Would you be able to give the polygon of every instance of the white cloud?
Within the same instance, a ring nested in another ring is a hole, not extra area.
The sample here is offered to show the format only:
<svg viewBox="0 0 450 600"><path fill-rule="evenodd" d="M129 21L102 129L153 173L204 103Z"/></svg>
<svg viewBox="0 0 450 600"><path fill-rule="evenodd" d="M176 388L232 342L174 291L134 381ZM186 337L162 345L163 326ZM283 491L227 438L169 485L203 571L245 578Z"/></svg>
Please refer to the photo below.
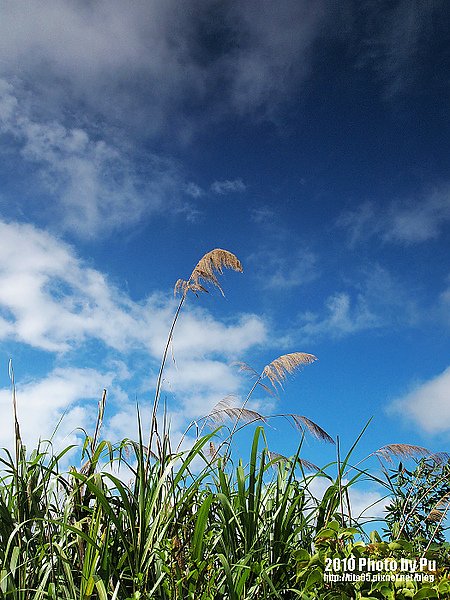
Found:
<svg viewBox="0 0 450 600"><path fill-rule="evenodd" d="M217 403L230 394L236 394L242 385L242 381L236 366L230 365L218 360L204 359L200 360L183 360L179 369L169 366L165 376L165 389L175 394L180 400L182 412L190 418L208 413Z"/></svg>
<svg viewBox="0 0 450 600"><path fill-rule="evenodd" d="M403 396L392 401L387 410L389 414L406 418L413 422L417 428L430 434L437 434L450 431L450 366L445 371L431 379L415 386L416 387Z"/></svg>
<svg viewBox="0 0 450 600"><path fill-rule="evenodd" d="M351 512L352 518L358 521L365 520L370 521L383 519L386 506L386 500L379 492L366 490L357 489L355 486L351 486L349 495L350 497Z"/></svg>
<svg viewBox="0 0 450 600"><path fill-rule="evenodd" d="M63 352L89 338L101 339L107 346L120 350L126 349L129 344L127 330L131 340L136 340L138 323L146 320L144 306L133 303L107 282L106 277L99 272L83 265L69 246L57 240L47 233L28 225L0 222L0 234L3 243L0 249L0 305L5 323L2 329L4 335L34 347L56 352Z"/></svg>
<svg viewBox="0 0 450 600"><path fill-rule="evenodd" d="M48 440L53 433L61 417L65 413L53 439L56 446L66 446L76 442L83 437L83 433L76 429L83 428L88 430L95 422L97 411L97 405L104 387L112 388L115 377L111 372L102 372L92 369L66 368L57 368L46 377L39 380L23 384L16 380L17 394L18 417L22 439L29 449L34 447L39 439ZM14 432L11 393L10 389L0 389L0 411L5 417L0 428L0 447L13 448ZM122 391L117 387L117 397L122 398Z"/></svg>
<svg viewBox="0 0 450 600"><path fill-rule="evenodd" d="M238 192L242 192L246 190L246 186L242 180L243 179L237 178L239 179L232 180L214 181L211 185L211 191L217 194L222 195Z"/></svg>
<svg viewBox="0 0 450 600"><path fill-rule="evenodd" d="M349 493L351 516L358 521L365 520L381 519L383 515L386 503L385 498L377 491L366 489L362 489L356 485L351 485L348 489ZM313 497L320 500L328 488L331 484L329 480L323 477L314 477L308 487ZM347 515L348 509L347 502L344 503L344 511ZM343 478L343 485L348 484L348 480Z"/></svg>
<svg viewBox="0 0 450 600"><path fill-rule="evenodd" d="M393 202L385 208L369 202L364 203L357 208L341 215L338 221L338 225L348 230L352 246L359 242L378 236L385 242L391 243L410 244L419 243L438 238L450 221L450 185L446 184L437 187L427 194L420 198Z"/></svg>
<svg viewBox="0 0 450 600"><path fill-rule="evenodd" d="M257 315L248 314L239 316L234 323L224 323L216 320L205 310L197 308L191 308L188 312L184 313L177 326L176 334L174 338L173 347L176 356L201 358L204 354L213 354L218 353L223 356L234 357L240 352L244 352L256 344L260 344L265 341L267 332L264 322ZM161 335L161 327L158 333L152 334L151 347L156 354L167 334ZM167 332L170 321L163 323L165 333Z"/></svg>
<svg viewBox="0 0 450 600"><path fill-rule="evenodd" d="M30 109L23 100L18 101L13 86L4 80L0 80L0 133L10 137L23 159L37 169L41 188L50 198L50 207L46 210L40 205L33 208L42 212L52 221L56 220L60 229L68 230L82 237L91 237L108 234L113 230L134 224L155 213L183 211L182 192L187 190L177 166L169 160L150 155L146 157L146 167L139 173L124 149L100 139L91 138L86 130L79 128L67 128L57 121L41 121L31 115Z"/></svg>
<svg viewBox="0 0 450 600"><path fill-rule="evenodd" d="M49 351L64 352L90 338L100 340L108 347L122 351L138 348L147 348L156 359L161 355L176 303L156 293L141 303L133 301L110 283L102 273L85 265L75 254L71 247L56 239L49 234L30 225L0 222L0 236L3 242L0 248L0 308L3 312L0 330L4 336L12 336L18 341ZM232 323L225 324L215 319L205 310L188 307L180 320L174 341L176 356L200 357L205 353L219 353L223 356L236 355L265 340L266 330L263 321L254 315L242 315Z"/></svg>
<svg viewBox="0 0 450 600"><path fill-rule="evenodd" d="M163 391L177 399L179 410L188 420L207 414L215 404L230 394L238 396L243 384L243 379L238 369L233 363L247 351L265 342L267 338L267 331L263 321L254 315L243 315L234 323L224 324L212 318L210 314L201 309L191 310L183 314L177 326L172 346L174 360L168 359L163 385ZM165 343L170 320L160 315L160 325L151 336L152 355L159 356Z"/></svg>

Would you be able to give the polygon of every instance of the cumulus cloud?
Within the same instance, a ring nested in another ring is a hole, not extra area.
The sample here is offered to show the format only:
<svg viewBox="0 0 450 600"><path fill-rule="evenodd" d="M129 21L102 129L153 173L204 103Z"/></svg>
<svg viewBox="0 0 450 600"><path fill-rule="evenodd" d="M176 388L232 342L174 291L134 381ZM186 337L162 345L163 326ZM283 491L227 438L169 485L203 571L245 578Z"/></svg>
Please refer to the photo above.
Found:
<svg viewBox="0 0 450 600"><path fill-rule="evenodd" d="M348 230L350 243L353 247L357 243L367 240L374 236L379 236L385 243L395 243L407 245L425 242L439 237L450 221L450 184L445 184L434 189L420 198L415 198L408 200L396 201L385 207L368 202L362 204L355 209L342 214L338 220L338 225Z"/></svg>
<svg viewBox="0 0 450 600"><path fill-rule="evenodd" d="M387 409L389 414L399 416L405 417L414 423L418 429L429 434L438 434L450 431L450 367L438 375L431 379L417 385L409 392L403 396L393 400Z"/></svg>
<svg viewBox="0 0 450 600"><path fill-rule="evenodd" d="M152 355L159 358L175 307L175 301L156 293L142 302L135 302L111 284L103 273L86 266L76 255L71 247L47 233L30 225L0 222L0 236L3 242L0 251L0 307L2 311L0 329L4 337L13 335L16 340L37 348L55 352L64 352L90 338L100 340L108 347L121 351L136 347L148 348ZM264 323L254 315L242 315L233 323L225 324L216 320L206 311L199 308L192 308L183 315L174 343L178 355L201 356L206 352L219 352L223 356L233 355L263 341L266 334Z"/></svg>
<svg viewBox="0 0 450 600"><path fill-rule="evenodd" d="M17 382L17 394L18 414L21 436L28 448L34 447L38 440L49 440L63 413L64 415L53 439L56 446L66 446L77 442L84 436L80 428L89 429L95 421L98 401L104 387L111 388L114 383L117 399L123 398L123 392L115 383L116 378L113 372L101 372L97 370L68 367L57 368L41 379L25 383ZM12 448L14 437L11 394L10 389L0 389L0 410L4 417L0 431L0 447Z"/></svg>
<svg viewBox="0 0 450 600"><path fill-rule="evenodd" d="M91 337L99 339L112 348L123 350L129 345L129 339L136 338L137 322L146 320L143 306L135 304L109 284L105 276L98 271L84 266L70 247L49 234L30 225L0 222L0 235L3 241L0 251L0 307L3 314L3 338L8 337L36 348L54 352L63 352Z"/></svg>

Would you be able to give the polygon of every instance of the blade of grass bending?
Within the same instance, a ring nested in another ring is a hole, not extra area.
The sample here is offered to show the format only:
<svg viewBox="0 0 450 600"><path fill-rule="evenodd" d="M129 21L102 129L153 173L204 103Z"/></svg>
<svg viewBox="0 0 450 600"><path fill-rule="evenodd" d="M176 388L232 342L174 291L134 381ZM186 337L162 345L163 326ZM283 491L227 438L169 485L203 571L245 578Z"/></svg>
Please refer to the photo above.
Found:
<svg viewBox="0 0 450 600"><path fill-rule="evenodd" d="M258 477L256 477L256 462L260 435L265 439L263 428L259 425L255 430L252 444L249 471L248 500L248 540L254 540L255 532L255 523L257 516L259 513L259 505L261 496L262 480L264 469L265 454L264 449L261 458L260 467L258 473Z"/></svg>
<svg viewBox="0 0 450 600"><path fill-rule="evenodd" d="M373 419L373 417L371 417L367 422L363 428L353 444L347 454L344 460L341 465L342 473L343 474L345 470L351 456L354 450L367 429Z"/></svg>
<svg viewBox="0 0 450 600"><path fill-rule="evenodd" d="M344 512L343 499L342 478L342 474L340 460L340 440L338 435L336 441L337 463L337 481L338 485L339 499L341 514L341 526L344 527Z"/></svg>
<svg viewBox="0 0 450 600"><path fill-rule="evenodd" d="M228 593L230 600L242 600L237 596L235 588L232 574L230 566L226 557L222 554L218 554L217 558L219 559L222 564L224 570L228 591Z"/></svg>
<svg viewBox="0 0 450 600"><path fill-rule="evenodd" d="M214 498L213 494L211 492L203 502L197 513L197 517L192 540L192 555L195 561L199 561L202 555L203 541L204 534L208 523L208 517L211 504Z"/></svg>

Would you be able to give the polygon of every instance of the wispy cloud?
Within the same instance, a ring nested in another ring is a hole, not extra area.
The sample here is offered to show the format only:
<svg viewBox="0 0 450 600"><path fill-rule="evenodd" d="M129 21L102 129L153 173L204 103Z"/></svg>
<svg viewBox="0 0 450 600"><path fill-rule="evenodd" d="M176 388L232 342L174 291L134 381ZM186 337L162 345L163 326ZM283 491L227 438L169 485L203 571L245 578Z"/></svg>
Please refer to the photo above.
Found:
<svg viewBox="0 0 450 600"><path fill-rule="evenodd" d="M197 199L204 195L204 192L200 186L193 182L189 182L186 186L185 190L188 195L192 197Z"/></svg>
<svg viewBox="0 0 450 600"><path fill-rule="evenodd" d="M384 208L369 202L364 203L355 209L342 214L339 218L337 224L348 230L351 246L375 236L379 237L386 243L412 244L419 243L438 238L450 221L450 185L446 184L438 187L418 198L393 202Z"/></svg>
<svg viewBox="0 0 450 600"><path fill-rule="evenodd" d="M408 419L420 430L429 434L438 434L450 431L450 366L443 372L427 381L418 384L410 391L403 396L392 401L387 409L388 413L397 417L400 415L404 418Z"/></svg>
<svg viewBox="0 0 450 600"><path fill-rule="evenodd" d="M268 206L263 205L250 209L250 216L253 221L258 224L265 224L273 222L275 215L274 211Z"/></svg>
<svg viewBox="0 0 450 600"><path fill-rule="evenodd" d="M360 25L363 23L365 34L362 39L362 53L361 62L365 69L371 65L384 85L384 96L390 99L408 91L411 85L421 80L424 73L434 67L432 54L428 51L431 46L432 37L447 18L447 3L443 0L437 0L433 2L420 2L420 0L402 0L392 3L368 3L355 5L358 13L354 20Z"/></svg>
<svg viewBox="0 0 450 600"><path fill-rule="evenodd" d="M303 338L316 338L325 336L331 338L339 338L367 330L393 326L412 325L420 320L420 312L415 301L404 285L387 270L379 265L374 265L370 271L363 274L361 282L354 286L352 290L340 291L329 296L322 311L309 311L299 315L299 331Z"/></svg>
<svg viewBox="0 0 450 600"><path fill-rule="evenodd" d="M135 224L143 218L159 212L174 212L184 210L182 197L185 185L180 171L173 161L152 155L147 156L145 167L139 171L124 149L101 140L92 138L86 130L78 128L67 128L57 121L39 121L34 117L25 101L16 97L13 86L4 80L0 80L0 133L13 144L23 160L32 164L38 172L41 189L50 199L53 209L48 211L48 217L55 219L55 208L58 225L64 229L83 237L91 237L107 234L114 230Z"/></svg>
<svg viewBox="0 0 450 600"><path fill-rule="evenodd" d="M243 179L238 178L238 179L231 180L215 181L211 184L210 188L213 193L221 195L225 195L231 193L242 192L246 190L246 186L242 180Z"/></svg>
<svg viewBox="0 0 450 600"><path fill-rule="evenodd" d="M233 46L229 55L224 57L223 62L229 74L230 103L237 112L244 113L257 111L261 116L269 116L280 104L284 104L290 93L309 73L312 46L320 35L325 20L329 17L331 12L323 1L313 3L291 0L275 5L267 0L261 1L252 1L234 4L230 13L237 25L237 46Z"/></svg>
<svg viewBox="0 0 450 600"><path fill-rule="evenodd" d="M253 265L257 266L258 279L261 286L266 290L287 291L309 283L319 277L319 270L317 256L310 250L306 248L292 252L288 255L279 248L273 248L271 249L265 249L250 255L249 260Z"/></svg>
<svg viewBox="0 0 450 600"><path fill-rule="evenodd" d="M342 292L330 296L325 303L325 315L320 315L314 312L307 312L301 315L300 320L300 331L303 337L308 339L326 336L332 338L338 338L361 331L378 327L381 325L380 319L372 312L363 295L359 294L356 299L352 299L348 293Z"/></svg>
<svg viewBox="0 0 450 600"><path fill-rule="evenodd" d="M128 125L138 135L151 136L165 131L183 140L190 140L196 129L211 123L211 119L232 112L272 119L299 88L312 69L315 47L325 33L339 29L349 35L353 22L364 28L362 39L358 39L364 67L370 64L380 76L391 96L416 76L430 38L431 25L436 25L446 9L445 0L426 3L414 0L404 0L389 6L373 3L357 4L347 3L342 11L324 1L290 0L275 4L267 0L230 1L211 4L196 0L182 6L174 0L140 1L125 5L119 0L41 2L37 5L20 0L3 4L0 25L0 75L23 80L25 89L32 89L35 103L55 111L68 109L80 116L98 117L110 124ZM193 105L202 109L194 117Z"/></svg>
<svg viewBox="0 0 450 600"><path fill-rule="evenodd" d="M289 0L276 7L269 1L228 2L210 5L197 0L181 6L173 0L155 0L151 2L134 2L126 7L118 0L103 0L89 4L79 1L44 2L36 6L20 0L3 5L0 26L0 73L7 77L19 77L32 87L37 104L45 97L47 107L51 104L54 110L71 108L82 114L99 115L109 123L133 125L135 133L155 134L165 130L186 140L191 136L194 117L189 109L194 103L202 108L200 119L204 122L212 111L217 115L231 110L246 114L269 115L285 102L291 91L309 72L311 46L322 32L322 25L329 12L322 0L312 4L304 0ZM221 43L209 43L214 39Z"/></svg>
<svg viewBox="0 0 450 600"><path fill-rule="evenodd" d="M440 294L438 302L438 313L444 323L450 327L450 275L447 279L447 288Z"/></svg>

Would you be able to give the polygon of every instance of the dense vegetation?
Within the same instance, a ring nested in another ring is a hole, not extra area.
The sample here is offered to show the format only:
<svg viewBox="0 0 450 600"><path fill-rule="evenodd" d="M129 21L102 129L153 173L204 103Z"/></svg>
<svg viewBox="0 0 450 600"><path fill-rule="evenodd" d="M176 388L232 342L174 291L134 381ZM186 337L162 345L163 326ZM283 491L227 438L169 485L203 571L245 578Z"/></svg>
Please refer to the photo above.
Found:
<svg viewBox="0 0 450 600"><path fill-rule="evenodd" d="M62 469L71 447L54 455L50 441L27 453L21 439L12 377L16 443L14 452L4 451L0 460L0 599L111 600L202 600L394 598L450 598L450 549L443 532L450 498L448 455L428 455L424 449L406 445L388 445L371 456L379 461L378 476L351 461L357 442L342 459L338 443L336 461L321 470L301 458L301 441L295 455L289 458L269 452L260 415L247 407L253 391L259 385L276 386L290 373L314 360L314 356L298 352L281 356L255 374L255 382L246 399L237 407L221 402L189 432L196 435L189 451L174 448L158 409L165 361L179 314L189 292L201 293L209 282L219 287L216 275L225 267L240 270L240 262L227 251L213 251L201 259L188 280L177 282L182 297L170 331L158 378L148 439L144 440L138 415L139 440L124 440L114 446L100 437L106 394L101 398L95 432L84 440L79 468ZM361 478L371 478L384 486L388 497L384 531L367 533L367 525L351 516L351 488ZM235 459L232 439L241 427L250 427L253 433L246 461ZM318 425L301 415L287 415L301 431L330 443L331 439ZM368 573L372 563L375 574L389 574L389 581L331 581L329 575ZM389 461L399 457L410 462L422 454L408 471L403 464L389 471ZM410 572L422 558L421 582L406 576L405 564ZM314 494L317 482L325 482L323 495Z"/></svg>

